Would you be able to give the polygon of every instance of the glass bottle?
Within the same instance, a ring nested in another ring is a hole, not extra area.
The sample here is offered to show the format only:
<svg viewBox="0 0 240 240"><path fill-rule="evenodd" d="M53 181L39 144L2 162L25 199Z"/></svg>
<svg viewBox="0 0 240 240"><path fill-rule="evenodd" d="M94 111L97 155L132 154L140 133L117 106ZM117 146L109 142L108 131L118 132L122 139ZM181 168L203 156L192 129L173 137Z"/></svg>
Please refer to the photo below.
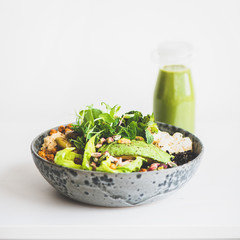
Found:
<svg viewBox="0 0 240 240"><path fill-rule="evenodd" d="M161 44L155 53L159 64L159 72L155 88L153 102L153 110L156 122L157 121L163 122L180 127L193 133L194 132L195 112L195 102L194 91L191 74L190 67L191 58L192 52L192 47L190 44L182 42L167 42Z"/></svg>

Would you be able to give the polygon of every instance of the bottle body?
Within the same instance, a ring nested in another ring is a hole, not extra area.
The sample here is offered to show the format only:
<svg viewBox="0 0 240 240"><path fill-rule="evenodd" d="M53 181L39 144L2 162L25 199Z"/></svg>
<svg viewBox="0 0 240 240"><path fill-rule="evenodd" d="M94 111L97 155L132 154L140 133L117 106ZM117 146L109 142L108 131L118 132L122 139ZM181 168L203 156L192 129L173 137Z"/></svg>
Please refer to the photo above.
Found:
<svg viewBox="0 0 240 240"><path fill-rule="evenodd" d="M195 111L195 100L194 91L190 69L182 65L168 65L160 69L154 92L153 109L155 120L177 126L194 133Z"/></svg>

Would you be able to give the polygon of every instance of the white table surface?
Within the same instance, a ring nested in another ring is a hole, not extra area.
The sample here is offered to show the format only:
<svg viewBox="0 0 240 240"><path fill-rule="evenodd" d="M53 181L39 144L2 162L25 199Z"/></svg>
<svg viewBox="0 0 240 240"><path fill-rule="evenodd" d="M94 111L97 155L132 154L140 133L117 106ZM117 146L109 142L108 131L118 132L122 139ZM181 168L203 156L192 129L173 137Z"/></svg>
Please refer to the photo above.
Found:
<svg viewBox="0 0 240 240"><path fill-rule="evenodd" d="M240 130L237 122L199 122L196 133L203 142L205 150L202 162L197 172L190 181L179 191L165 199L146 205L127 208L107 208L90 206L70 200L56 192L42 177L33 163L30 151L30 143L35 136L46 129L55 126L41 122L12 122L1 122L1 132L0 143L1 149L0 186L0 239L154 239L185 238L190 239L194 237L201 238L240 238L240 170L239 144Z"/></svg>

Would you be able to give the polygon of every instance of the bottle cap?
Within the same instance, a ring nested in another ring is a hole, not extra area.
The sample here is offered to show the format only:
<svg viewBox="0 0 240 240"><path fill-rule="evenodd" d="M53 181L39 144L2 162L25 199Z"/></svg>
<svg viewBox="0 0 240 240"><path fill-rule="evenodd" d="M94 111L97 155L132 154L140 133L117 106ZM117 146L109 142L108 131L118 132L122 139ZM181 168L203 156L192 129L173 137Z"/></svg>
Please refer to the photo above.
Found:
<svg viewBox="0 0 240 240"><path fill-rule="evenodd" d="M192 55L193 47L191 44L184 42L179 42L171 41L169 42L164 42L160 44L157 50L157 54L158 52L159 56L166 57L185 57L190 56Z"/></svg>
<svg viewBox="0 0 240 240"><path fill-rule="evenodd" d="M152 57L154 61L160 63L163 67L163 65L180 64L185 65L189 65L190 63L193 50L193 46L189 43L176 41L170 41L166 42L162 42L154 52Z"/></svg>

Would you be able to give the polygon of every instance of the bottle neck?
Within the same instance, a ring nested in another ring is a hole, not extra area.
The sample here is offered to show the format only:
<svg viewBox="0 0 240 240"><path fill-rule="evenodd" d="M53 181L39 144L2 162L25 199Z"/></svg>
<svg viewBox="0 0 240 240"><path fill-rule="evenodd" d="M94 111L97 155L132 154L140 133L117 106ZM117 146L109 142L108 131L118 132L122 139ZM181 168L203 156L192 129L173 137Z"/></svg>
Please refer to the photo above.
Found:
<svg viewBox="0 0 240 240"><path fill-rule="evenodd" d="M186 66L181 64L178 64L174 65L166 65L161 68L161 70L168 72L183 72L189 70L189 67Z"/></svg>
<svg viewBox="0 0 240 240"><path fill-rule="evenodd" d="M177 57L171 58L173 57L167 57L165 56L161 58L161 55L159 58L160 65L160 69L166 68L175 68L177 72L179 68L180 71L182 71L182 68L189 69L191 68L191 64L192 60L190 55L183 57Z"/></svg>

